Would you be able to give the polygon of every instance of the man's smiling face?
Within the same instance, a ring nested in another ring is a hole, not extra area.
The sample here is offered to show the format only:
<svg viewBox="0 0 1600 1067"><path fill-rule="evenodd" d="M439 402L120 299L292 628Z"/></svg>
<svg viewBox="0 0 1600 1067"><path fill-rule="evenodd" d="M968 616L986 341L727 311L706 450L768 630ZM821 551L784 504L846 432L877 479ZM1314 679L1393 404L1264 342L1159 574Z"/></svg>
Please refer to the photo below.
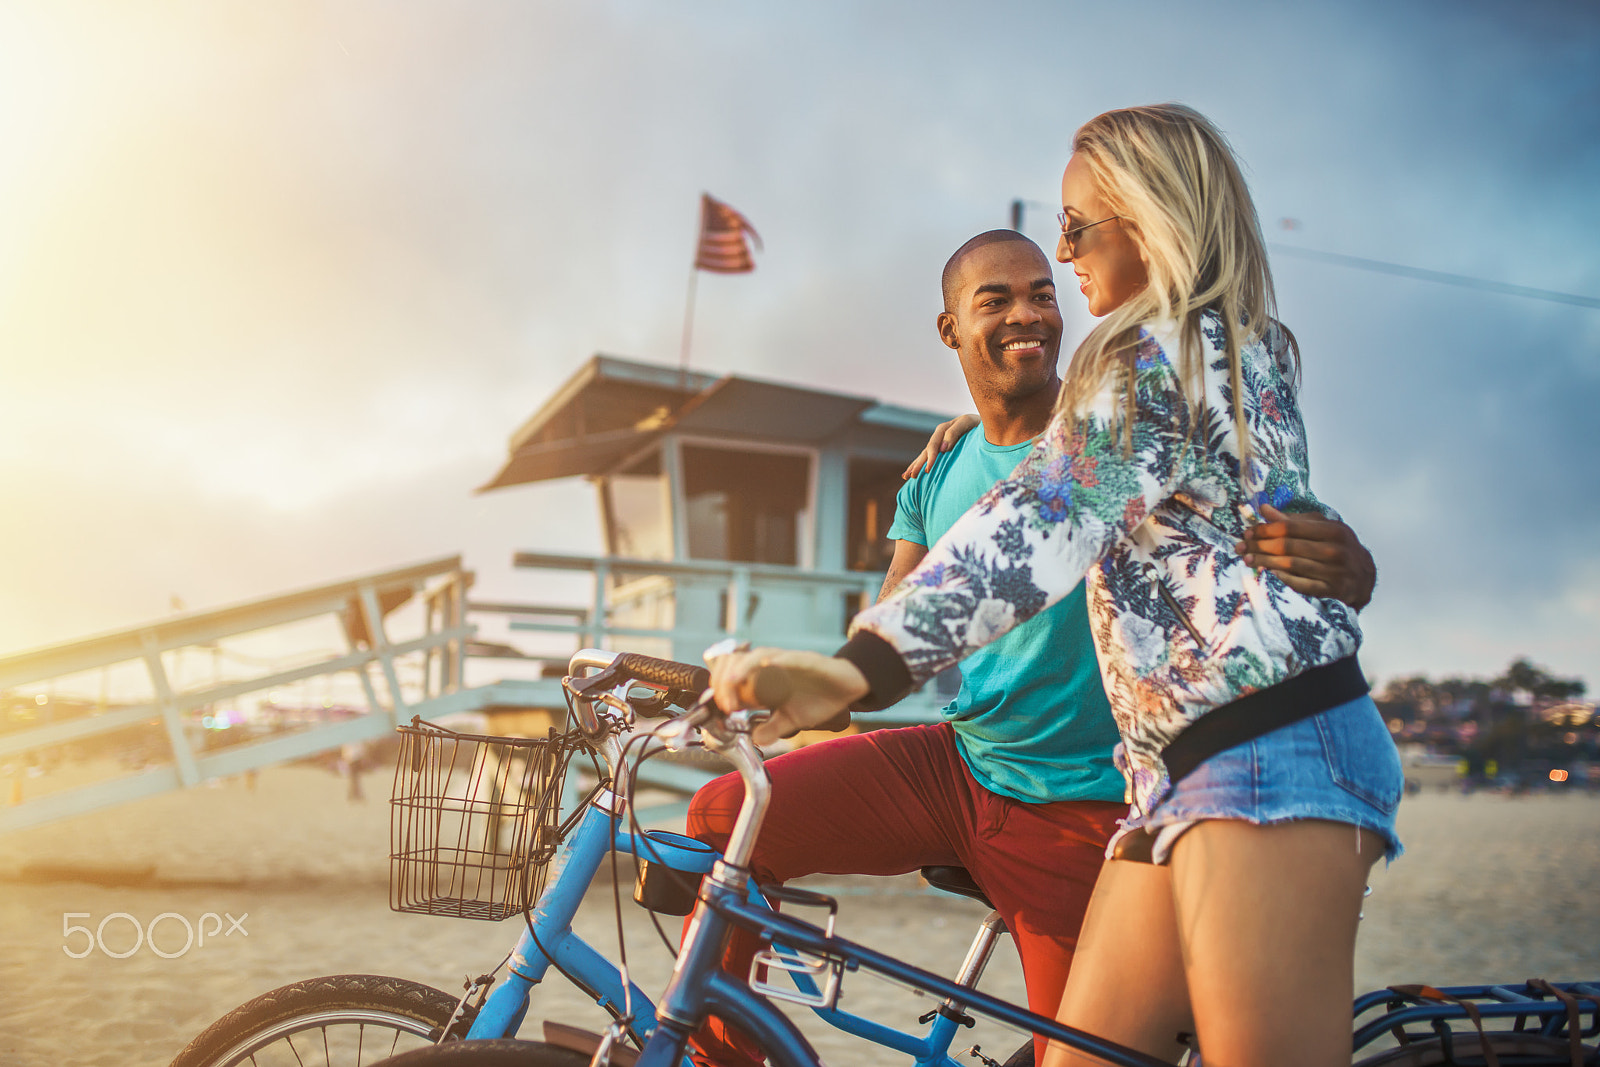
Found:
<svg viewBox="0 0 1600 1067"><path fill-rule="evenodd" d="M1049 262L1038 247L1025 239L993 242L968 251L961 260L950 308L939 316L938 325L941 338L958 353L970 390L1017 400L1054 385L1063 326Z"/></svg>

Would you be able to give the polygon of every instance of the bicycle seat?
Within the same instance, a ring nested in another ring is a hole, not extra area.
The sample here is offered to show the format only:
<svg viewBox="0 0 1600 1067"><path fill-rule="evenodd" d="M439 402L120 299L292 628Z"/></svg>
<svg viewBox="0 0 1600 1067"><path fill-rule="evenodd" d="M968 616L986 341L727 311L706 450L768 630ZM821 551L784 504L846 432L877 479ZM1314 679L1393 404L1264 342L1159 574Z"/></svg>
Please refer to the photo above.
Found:
<svg viewBox="0 0 1600 1067"><path fill-rule="evenodd" d="M930 886L943 891L978 901L993 910L994 906L988 899L967 870L963 867L951 866L927 866L921 868L920 873Z"/></svg>

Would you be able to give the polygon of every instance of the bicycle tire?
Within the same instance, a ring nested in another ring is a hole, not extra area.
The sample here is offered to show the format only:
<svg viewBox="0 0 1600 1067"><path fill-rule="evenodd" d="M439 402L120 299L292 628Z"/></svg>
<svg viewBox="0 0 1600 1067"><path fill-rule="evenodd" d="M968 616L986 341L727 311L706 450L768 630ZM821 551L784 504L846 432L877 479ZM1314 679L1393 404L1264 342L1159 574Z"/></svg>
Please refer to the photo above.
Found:
<svg viewBox="0 0 1600 1067"><path fill-rule="evenodd" d="M278 1044L287 1050L284 1062L298 1062L297 1048L316 1045L317 1059L340 1067L330 1054L335 1046L343 1048L352 1032L356 1049L355 1065L374 1063L369 1053L377 1052L379 1058L393 1055L403 1035L431 1043L437 1040L450 1020L460 998L411 980L375 975L349 974L306 979L265 993L228 1012L194 1038L173 1060L171 1067L229 1067L252 1062L268 1067L260 1054ZM462 1023L469 1026L475 1013L469 1004ZM330 1044L330 1028L341 1028Z"/></svg>
<svg viewBox="0 0 1600 1067"><path fill-rule="evenodd" d="M372 1067L588 1067L591 1057L579 1052L544 1043L514 1039L495 1039L479 1041L456 1042L411 1051L380 1062Z"/></svg>
<svg viewBox="0 0 1600 1067"><path fill-rule="evenodd" d="M1034 1067L1035 1061L1035 1048L1034 1041L1030 1038L1004 1061L1003 1067Z"/></svg>

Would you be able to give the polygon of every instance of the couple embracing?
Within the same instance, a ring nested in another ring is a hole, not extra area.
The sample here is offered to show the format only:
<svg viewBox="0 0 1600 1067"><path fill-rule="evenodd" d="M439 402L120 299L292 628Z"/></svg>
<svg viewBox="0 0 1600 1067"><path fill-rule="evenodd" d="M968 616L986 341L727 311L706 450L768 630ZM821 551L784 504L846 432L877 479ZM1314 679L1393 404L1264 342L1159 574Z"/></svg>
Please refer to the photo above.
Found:
<svg viewBox="0 0 1600 1067"><path fill-rule="evenodd" d="M754 860L756 878L769 883L815 873L900 873L935 864L966 866L1015 934L1033 1011L1175 1063L1194 1033L1210 1065L1348 1064L1355 932L1367 874L1376 859L1400 854L1393 820L1403 782L1396 751L1357 665L1358 611L1372 592L1371 557L1313 492L1296 392L1300 353L1291 332L1276 321L1271 276L1255 211L1232 150L1208 119L1179 104L1108 111L1077 131L1063 177L1058 261L1070 265L1097 325L1058 373L1061 320L1050 266L1037 246L1011 230L968 240L945 265L938 335L958 356L980 416L942 427L897 501L894 560L879 603L856 617L847 643L835 656L762 648L714 662L714 687L724 709L749 706L751 674L779 663L796 683L757 741L890 704L943 669L962 663L963 688L941 724L832 739L769 761L774 794ZM736 777L711 782L691 803L689 832L716 845L725 838L742 794ZM726 1065L758 1061L761 1050L714 1021L696 1040L696 1060ZM1088 1062L1062 1047L1036 1048L1046 1067ZM726 965L747 968L755 946L736 934Z"/></svg>

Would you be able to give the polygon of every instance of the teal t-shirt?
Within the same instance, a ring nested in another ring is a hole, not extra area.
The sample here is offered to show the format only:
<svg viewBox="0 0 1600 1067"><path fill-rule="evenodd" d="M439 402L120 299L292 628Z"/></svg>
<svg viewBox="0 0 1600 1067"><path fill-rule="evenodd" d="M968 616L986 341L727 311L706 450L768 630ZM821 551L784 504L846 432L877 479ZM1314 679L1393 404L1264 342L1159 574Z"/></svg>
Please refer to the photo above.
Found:
<svg viewBox="0 0 1600 1067"><path fill-rule="evenodd" d="M977 781L992 792L1028 802L1124 799L1124 780L1112 763L1112 750L1119 738L1102 684L1088 620L1085 586L1082 582L1062 601L962 661L963 683L955 700L942 711L954 729L959 750ZM887 537L932 546L996 482L1008 476L1031 449L1032 442L1011 446L992 446L977 427L898 492L895 518Z"/></svg>

